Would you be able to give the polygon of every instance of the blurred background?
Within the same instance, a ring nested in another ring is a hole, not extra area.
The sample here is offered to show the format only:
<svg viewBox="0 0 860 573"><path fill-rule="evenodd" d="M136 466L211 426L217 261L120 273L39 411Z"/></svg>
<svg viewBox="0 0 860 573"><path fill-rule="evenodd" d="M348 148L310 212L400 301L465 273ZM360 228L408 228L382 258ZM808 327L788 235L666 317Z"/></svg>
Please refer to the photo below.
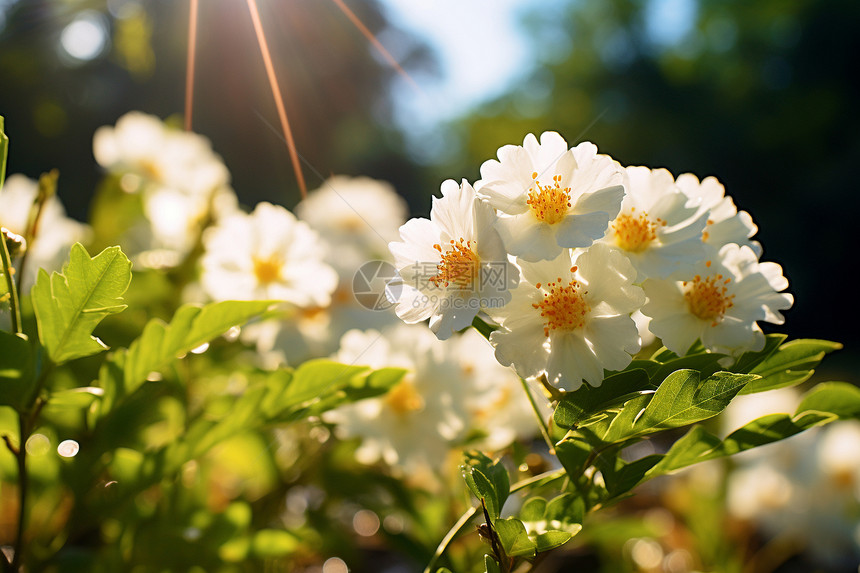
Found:
<svg viewBox="0 0 860 573"><path fill-rule="evenodd" d="M521 0L342 0L406 71L401 75L351 20L339 0L257 0L309 190L333 174L364 175L392 182L416 216L427 216L431 197L445 178L478 180L480 165L505 144L520 144L526 134L556 129L573 145L587 139L622 163L718 177L739 208L750 212L759 226L765 259L782 264L796 300L781 330L791 336L842 341L846 349L827 359L815 380L858 380L857 288L851 277L860 245L854 227L860 204L855 172L860 165L860 81L856 70L860 57L860 1L847 0L544 0L538 3ZM90 201L102 175L92 154L92 132L134 109L183 123L190 2L173 0L0 0L0 110L10 142L8 172L36 177L53 168L60 169L59 194L70 215L86 220ZM246 3L241 0L201 0L192 129L208 137L228 167L240 201L249 207L264 199L293 207L300 198ZM719 537L723 496L710 497L722 476L709 466L702 492L692 476L683 488L639 492L642 507L669 508L716 553L737 554L736 539L756 539L752 531ZM592 535L578 564L626 551L644 572L656 548L643 541L658 536L638 522L625 529L615 520ZM775 521L796 523L836 540L830 530L793 506L790 519L776 513ZM768 570L766 553L750 571L813 572L804 556ZM802 474L814 452L825 452L824 437L810 440L806 453L787 452ZM856 432L843 439L832 458L842 462L858 443ZM815 489L808 501L826 519L835 513ZM763 498L780 490L747 466L751 481L761 485ZM666 537L679 537L659 508L653 516ZM857 548L860 532L838 521L834 526ZM856 571L856 564L839 561L820 571ZM839 557L839 551L811 541L826 555Z"/></svg>
<svg viewBox="0 0 860 573"><path fill-rule="evenodd" d="M333 0L259 1L259 5L309 189L331 174L367 175L392 182L417 215L427 216L431 196L445 178L477 180L480 165L506 143L520 144L525 134L557 129L572 145L587 139L621 162L718 177L740 208L753 213L766 259L782 263L796 299L784 329L792 336L841 340L847 348L829 361L834 377L849 378L858 343L856 287L851 276L858 244L853 219L860 208L855 171L860 162L860 83L855 67L860 58L860 4L854 0L632 0L459 1L351 0L347 5L404 68L408 78L398 74ZM8 171L34 177L56 166L60 171L60 195L71 215L83 220L100 174L92 155L92 132L134 109L183 122L189 3L172 0L0 0L0 107L11 142ZM234 187L244 205L270 199L290 207L300 199L245 1L205 0L200 7L193 129L209 138L232 172Z"/></svg>

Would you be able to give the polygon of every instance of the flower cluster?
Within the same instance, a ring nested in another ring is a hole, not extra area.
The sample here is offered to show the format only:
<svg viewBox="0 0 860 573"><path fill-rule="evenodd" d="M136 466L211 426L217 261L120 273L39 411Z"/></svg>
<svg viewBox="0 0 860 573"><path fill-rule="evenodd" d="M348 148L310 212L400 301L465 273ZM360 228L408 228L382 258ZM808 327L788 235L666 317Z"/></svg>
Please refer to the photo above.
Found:
<svg viewBox="0 0 860 573"><path fill-rule="evenodd" d="M429 319L430 328L441 340L466 327L479 315L499 327L489 336L499 363L512 366L522 378L545 376L555 386L571 391L585 382L599 386L606 371L626 368L646 337L657 336L669 350L682 355L698 341L709 351L734 355L763 348L764 336L758 322L783 323L781 312L794 302L779 264L759 261L761 246L751 238L757 230L748 214L737 209L718 180L685 174L675 178L666 170L623 166L586 141L570 149L559 133L545 132L538 139L529 133L522 146L506 145L481 166L481 179L474 184L443 182L441 199L434 198L430 219L412 219L400 228L401 240L390 243L400 276L392 282L399 294L396 315L409 324ZM634 315L648 331L640 333Z"/></svg>
<svg viewBox="0 0 860 573"><path fill-rule="evenodd" d="M123 192L139 196L143 218L126 231L123 243L138 263L148 267L170 267L178 265L194 247L201 230L212 220L219 220L238 211L237 199L230 185L230 174L220 157L212 150L210 142L203 136L171 127L157 117L139 112L130 112L118 119L115 126L102 126L94 133L93 150L97 162L116 178L119 187Z"/></svg>

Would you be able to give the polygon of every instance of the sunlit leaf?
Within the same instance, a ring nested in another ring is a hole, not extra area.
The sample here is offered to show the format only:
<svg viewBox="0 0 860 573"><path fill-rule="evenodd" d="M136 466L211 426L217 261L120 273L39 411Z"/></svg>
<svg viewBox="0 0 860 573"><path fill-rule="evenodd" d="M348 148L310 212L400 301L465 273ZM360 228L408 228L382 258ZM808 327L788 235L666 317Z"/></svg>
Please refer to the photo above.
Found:
<svg viewBox="0 0 860 573"><path fill-rule="evenodd" d="M554 420L557 425L568 428L574 427L595 413L614 406L619 406L643 391L652 391L656 388L651 383L647 372L642 369L633 369L620 372L607 377L600 386L594 387L584 384L575 391L567 393L559 402L554 414Z"/></svg>
<svg viewBox="0 0 860 573"><path fill-rule="evenodd" d="M842 348L841 344L832 341L811 339L797 339L784 343L750 371L754 374L758 374L761 378L749 384L741 393L747 394L796 385L805 381L814 373L813 369L819 364L826 354Z"/></svg>
<svg viewBox="0 0 860 573"><path fill-rule="evenodd" d="M512 517L505 519L495 519L493 526L497 533L506 554L513 557L518 556L534 556L537 547L535 542L529 536L523 523L517 519Z"/></svg>
<svg viewBox="0 0 860 573"><path fill-rule="evenodd" d="M168 325L156 318L148 322L141 335L129 346L124 367L125 392L129 392L146 380L150 373L160 371L165 365L223 334L233 327L242 325L252 318L266 311L272 303L271 301L223 301L202 306L193 304L184 305L177 310Z"/></svg>
<svg viewBox="0 0 860 573"><path fill-rule="evenodd" d="M102 318L126 309L122 296L131 281L131 263L118 247L109 247L95 257L91 257L79 242L71 248L70 261L64 266L62 274L55 272L50 276L42 269L32 290L32 299L37 321L40 339L52 361L58 363L98 353L108 348L104 343L91 334Z"/></svg>
<svg viewBox="0 0 860 573"><path fill-rule="evenodd" d="M510 483L508 474L501 460L494 462L480 451L465 452L465 463L461 468L464 479L472 492L478 499L483 499L491 519L496 521L510 492Z"/></svg>

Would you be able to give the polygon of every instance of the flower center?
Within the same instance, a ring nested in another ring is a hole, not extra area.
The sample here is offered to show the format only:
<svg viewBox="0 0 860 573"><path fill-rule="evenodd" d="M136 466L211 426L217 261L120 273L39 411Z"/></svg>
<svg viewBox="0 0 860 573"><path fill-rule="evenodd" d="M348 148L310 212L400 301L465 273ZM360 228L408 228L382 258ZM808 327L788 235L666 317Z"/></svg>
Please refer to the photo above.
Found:
<svg viewBox="0 0 860 573"><path fill-rule="evenodd" d="M561 175L554 175L552 184L542 185L537 181L538 173L533 171L532 176L534 183L533 189L529 191L527 203L537 219L552 225L562 220L570 207L570 187L560 188Z"/></svg>
<svg viewBox="0 0 860 573"><path fill-rule="evenodd" d="M274 256L267 259L259 259L255 257L253 260L254 268L254 273L259 283L264 285L279 280L283 263L279 258Z"/></svg>
<svg viewBox="0 0 860 573"><path fill-rule="evenodd" d="M612 224L616 243L621 249L632 252L641 252L647 248L652 241L656 239L656 231L659 226L666 226L666 222L659 218L654 222L649 219L646 212L635 215L636 208L632 206L630 214L620 214Z"/></svg>
<svg viewBox="0 0 860 573"><path fill-rule="evenodd" d="M389 407L397 414L401 416L424 408L424 401L421 395L417 391L413 383L406 381L402 381L390 389L386 395L385 400Z"/></svg>
<svg viewBox="0 0 860 573"><path fill-rule="evenodd" d="M716 326L729 308L733 307L734 294L729 295L727 285L731 282L731 278L724 278L722 273L704 278L697 274L692 281L684 281L685 295L690 312L699 318L705 320L713 320L711 326ZM710 260L706 264L710 267Z"/></svg>
<svg viewBox="0 0 860 573"><path fill-rule="evenodd" d="M142 175L152 181L157 182L161 182L163 175L160 166L154 161L150 159L144 159L139 162L139 168Z"/></svg>
<svg viewBox="0 0 860 573"><path fill-rule="evenodd" d="M531 304L535 309L539 309L541 315L545 320L544 333L548 337L551 330L573 331L583 326L585 322L585 316L591 309L583 297L588 291L581 291L581 285L577 280L572 280L566 285L562 285L562 280L559 276L557 282L551 282L546 285L549 289L550 293L544 293L544 299L539 303ZM537 283L536 287L540 290L541 284Z"/></svg>
<svg viewBox="0 0 860 573"><path fill-rule="evenodd" d="M473 248L477 242L460 238L457 242L451 240L449 249L444 253L439 243L432 246L442 254L441 261L437 266L437 274L429 279L436 287L452 285L456 288L467 289L471 288L478 274L480 260Z"/></svg>

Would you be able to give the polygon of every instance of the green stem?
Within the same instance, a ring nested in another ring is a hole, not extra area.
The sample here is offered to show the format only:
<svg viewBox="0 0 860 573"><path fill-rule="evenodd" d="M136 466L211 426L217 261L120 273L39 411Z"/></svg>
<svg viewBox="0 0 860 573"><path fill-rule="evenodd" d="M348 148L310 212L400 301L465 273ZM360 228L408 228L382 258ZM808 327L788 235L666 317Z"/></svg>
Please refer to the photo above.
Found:
<svg viewBox="0 0 860 573"><path fill-rule="evenodd" d="M549 449L550 454L555 455L555 449L553 441L550 436L548 424L543 417L537 404L529 388L526 380L520 377L521 384L536 416L542 435Z"/></svg>
<svg viewBox="0 0 860 573"><path fill-rule="evenodd" d="M29 430L27 422L23 414L19 414L19 444L17 449L16 458L18 469L19 485L18 490L19 496L19 505L17 529L13 558L11 564L11 570L16 572L20 569L25 547L24 539L25 529L26 505L28 485L26 457L26 442L29 437Z"/></svg>
<svg viewBox="0 0 860 573"><path fill-rule="evenodd" d="M2 258L2 269L7 285L8 292L10 296L10 310L12 326L13 331L18 334L23 334L19 299L16 285L13 276L14 268L12 267L10 254L6 242L6 231L4 227L0 233L0 258Z"/></svg>
<svg viewBox="0 0 860 573"><path fill-rule="evenodd" d="M431 559L423 573L432 573L436 563L451 542L471 520L475 515L480 507L480 505L476 505L467 509L445 536L439 544ZM514 493L520 490L535 484L540 483L544 484L566 476L565 470L561 467L560 469L552 470L516 483L510 488L510 493Z"/></svg>

